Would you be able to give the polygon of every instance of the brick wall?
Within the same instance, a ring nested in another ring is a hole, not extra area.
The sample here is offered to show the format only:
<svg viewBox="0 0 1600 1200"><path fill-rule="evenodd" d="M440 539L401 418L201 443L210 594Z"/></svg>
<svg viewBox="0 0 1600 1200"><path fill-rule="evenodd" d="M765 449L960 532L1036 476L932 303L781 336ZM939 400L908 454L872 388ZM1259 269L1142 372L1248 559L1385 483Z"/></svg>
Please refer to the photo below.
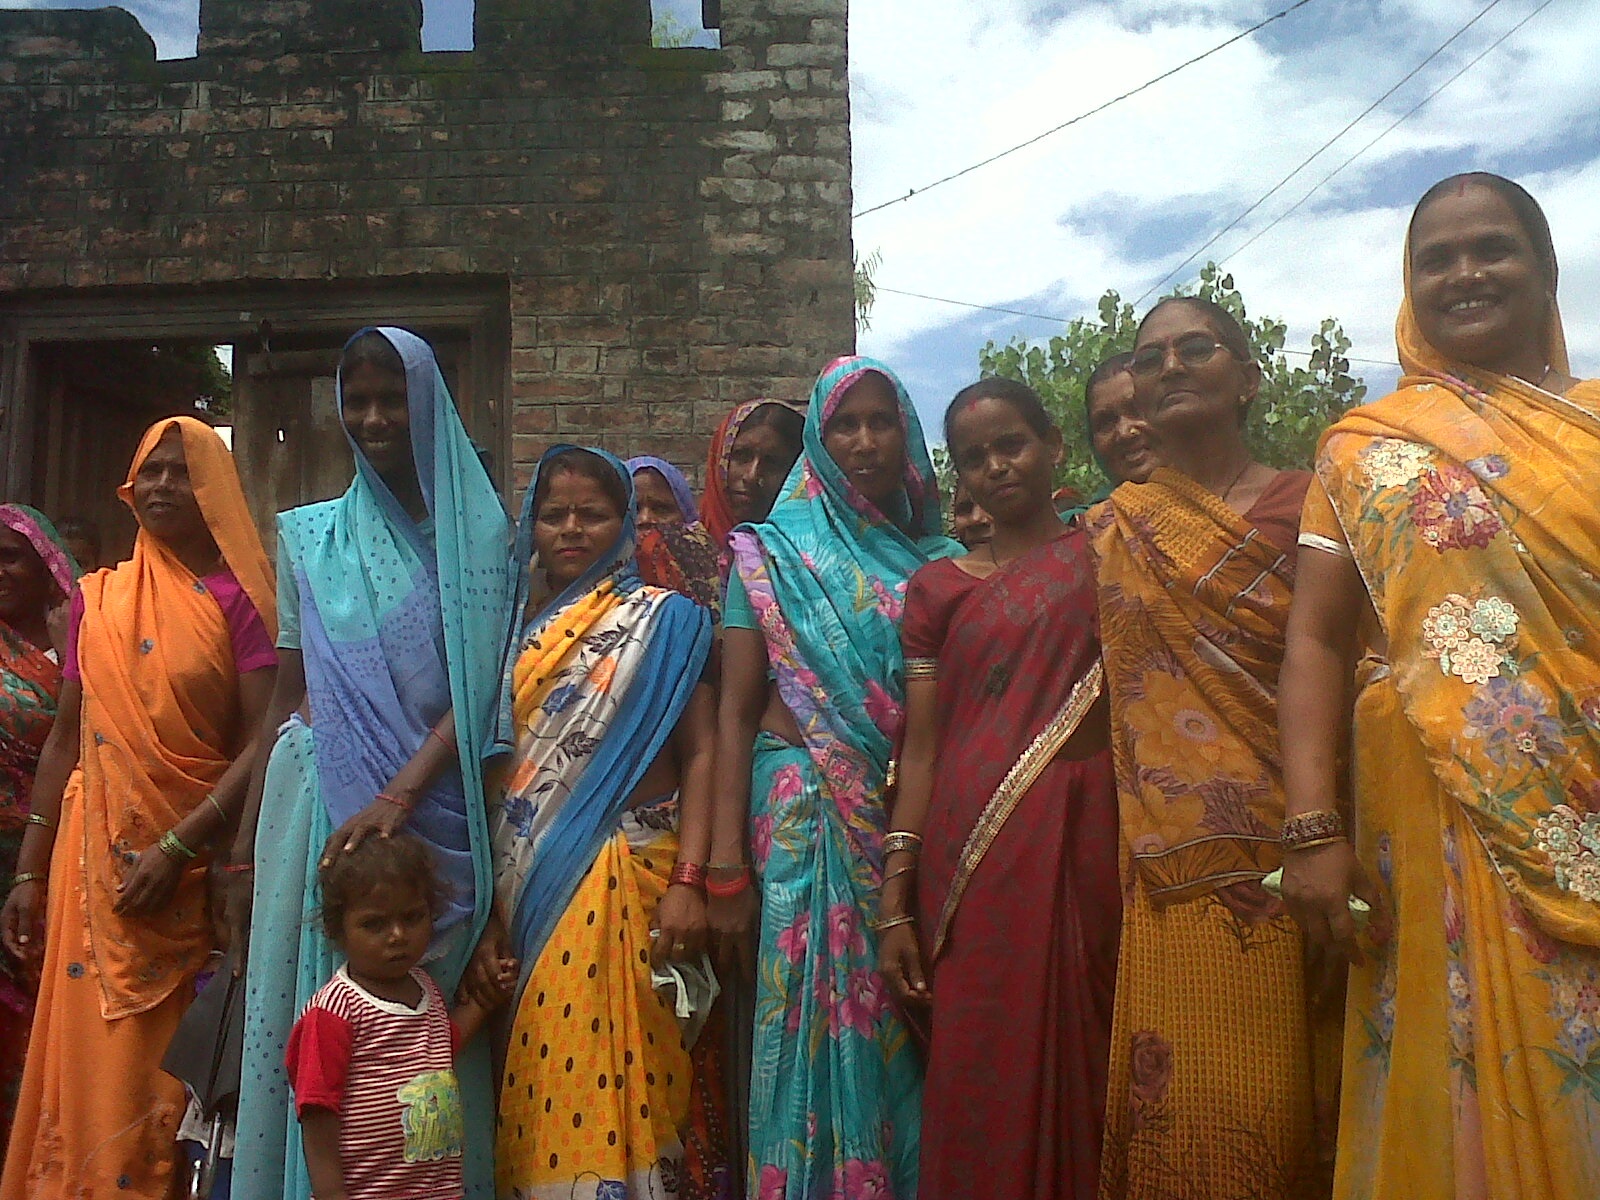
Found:
<svg viewBox="0 0 1600 1200"><path fill-rule="evenodd" d="M475 51L421 53L419 0L202 0L198 57L157 62L145 31L124 10L0 12L0 313L64 295L157 297L256 282L295 281L309 291L331 282L474 278L506 288L510 306L511 451L520 483L542 447L554 438L598 442L625 454L647 448L686 465L703 460L705 437L729 405L754 394L803 397L822 364L853 346L845 0L723 0L721 50L651 49L648 0L477 0Z"/></svg>

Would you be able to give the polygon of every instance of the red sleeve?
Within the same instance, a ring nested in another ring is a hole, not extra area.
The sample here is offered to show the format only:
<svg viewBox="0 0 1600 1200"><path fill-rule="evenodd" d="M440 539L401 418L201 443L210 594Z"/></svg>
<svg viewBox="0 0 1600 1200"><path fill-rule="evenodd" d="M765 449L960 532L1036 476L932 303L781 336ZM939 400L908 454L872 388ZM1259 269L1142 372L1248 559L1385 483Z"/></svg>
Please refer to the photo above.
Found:
<svg viewBox="0 0 1600 1200"><path fill-rule="evenodd" d="M451 1056L453 1060L459 1056L463 1043L462 1033L460 1027L452 1016L449 1022L451 1038Z"/></svg>
<svg viewBox="0 0 1600 1200"><path fill-rule="evenodd" d="M71 597L65 654L60 664L63 678L81 684L81 676L78 665L78 651L79 631L85 611L85 601L81 589L75 588Z"/></svg>
<svg viewBox="0 0 1600 1200"><path fill-rule="evenodd" d="M259 613L231 572L219 572L204 581L221 608L227 621L237 671L240 675L278 665L277 651Z"/></svg>
<svg viewBox="0 0 1600 1200"><path fill-rule="evenodd" d="M914 573L907 586L901 630L902 651L905 658L937 659L944 641L943 615L945 606L939 602L940 587L934 572L946 569L945 561L941 560L927 564Z"/></svg>
<svg viewBox="0 0 1600 1200"><path fill-rule="evenodd" d="M312 1107L341 1112L346 1086L351 1049L351 1029L346 1021L324 1008L313 1006L306 1011L292 1030L286 1052L285 1063L298 1114Z"/></svg>

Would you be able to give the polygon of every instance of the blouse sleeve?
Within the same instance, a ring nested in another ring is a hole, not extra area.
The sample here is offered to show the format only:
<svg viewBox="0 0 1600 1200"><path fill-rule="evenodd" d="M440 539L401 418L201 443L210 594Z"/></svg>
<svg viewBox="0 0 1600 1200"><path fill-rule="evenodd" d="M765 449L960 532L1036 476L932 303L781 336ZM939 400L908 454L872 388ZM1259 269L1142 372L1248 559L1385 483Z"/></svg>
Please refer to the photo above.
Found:
<svg viewBox="0 0 1600 1200"><path fill-rule="evenodd" d="M81 684L81 676L78 663L78 652L79 632L85 610L85 601L81 589L75 588L70 602L69 620L64 658L60 665L64 679Z"/></svg>
<svg viewBox="0 0 1600 1200"><path fill-rule="evenodd" d="M227 622L237 672L241 675L277 665L277 651L259 613L234 576L230 572L208 577L205 581L222 610Z"/></svg>
<svg viewBox="0 0 1600 1200"><path fill-rule="evenodd" d="M741 577L736 570L730 573L727 586L727 594L723 605L722 624L724 629L734 628L756 630L760 628Z"/></svg>
<svg viewBox="0 0 1600 1200"><path fill-rule="evenodd" d="M1301 518L1298 542L1300 546L1339 556L1348 560L1353 558L1345 534L1323 484L1318 479L1309 487Z"/></svg>
<svg viewBox="0 0 1600 1200"><path fill-rule="evenodd" d="M901 630L901 640L907 680L937 678L938 655L942 647L945 631L942 626L940 606L936 603L928 575L940 564L932 562L913 574L907 586Z"/></svg>
<svg viewBox="0 0 1600 1200"><path fill-rule="evenodd" d="M309 1108L322 1108L338 1113L342 1111L348 1077L352 1038L349 1024L333 1012L313 1004L293 1027L286 1050L285 1064L297 1111L301 1116Z"/></svg>
<svg viewBox="0 0 1600 1200"><path fill-rule="evenodd" d="M302 648L300 602L298 592L298 585L293 562L287 551L284 538L279 536L276 559L276 601L279 625L279 632L276 644L279 649L298 650Z"/></svg>

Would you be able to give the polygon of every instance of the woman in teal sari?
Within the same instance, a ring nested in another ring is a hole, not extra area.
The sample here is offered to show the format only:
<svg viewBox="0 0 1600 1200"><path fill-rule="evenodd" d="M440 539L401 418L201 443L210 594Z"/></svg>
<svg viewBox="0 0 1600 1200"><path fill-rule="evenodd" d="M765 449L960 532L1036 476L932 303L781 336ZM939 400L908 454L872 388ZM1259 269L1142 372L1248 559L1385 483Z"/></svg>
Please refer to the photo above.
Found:
<svg viewBox="0 0 1600 1200"><path fill-rule="evenodd" d="M336 952L313 919L317 865L335 828L346 834L345 847L404 828L428 841L451 892L425 964L447 994L453 994L487 919L493 891L482 777L482 758L493 740L503 646L514 592L506 514L459 417L429 345L404 329L364 329L348 342L340 366L338 403L355 456L356 478L341 498L292 510L278 517L279 681L268 717L270 757L257 768L259 821L247 810L234 851L235 864L255 864L253 911L233 897L236 947L248 939L247 1018L234 1179L235 1195L306 1200L310 1186L283 1065L285 1043L296 1017L337 965ZM469 1056L457 1064L468 1114L467 1194L490 1194L492 1105L487 1054Z"/></svg>
<svg viewBox="0 0 1600 1200"><path fill-rule="evenodd" d="M802 454L768 520L732 534L734 569L724 616L724 666L718 749L719 775L728 780L719 799L709 887L713 904L752 910L745 855L747 823L761 897L750 1121L749 1192L763 1200L810 1200L817 1195L908 1199L915 1194L919 1141L920 1069L908 1029L892 1008L877 963L876 897L883 869L887 777L902 718L905 671L898 634L907 579L926 562L961 550L943 535L937 484L915 411L895 375L872 359L850 357L832 363L813 388ZM711 927L724 932L738 922L712 916Z"/></svg>

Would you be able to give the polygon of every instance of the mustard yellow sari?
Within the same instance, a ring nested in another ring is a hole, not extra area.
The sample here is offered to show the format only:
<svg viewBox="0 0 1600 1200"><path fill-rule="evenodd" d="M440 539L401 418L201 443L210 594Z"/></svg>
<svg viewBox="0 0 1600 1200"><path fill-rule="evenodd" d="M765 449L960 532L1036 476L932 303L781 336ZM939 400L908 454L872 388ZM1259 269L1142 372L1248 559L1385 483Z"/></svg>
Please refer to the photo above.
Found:
<svg viewBox="0 0 1600 1200"><path fill-rule="evenodd" d="M1407 304L1400 315L1399 344L1406 375L1398 392L1346 416L1325 436L1302 528L1302 544L1352 556L1364 579L1387 649L1362 661L1354 715L1352 757L1357 848L1388 909L1367 934L1367 962L1350 976L1336 1196L1356 1200L1561 1200L1600 1196L1600 612L1600 498L1600 383L1581 383L1561 397L1513 379L1454 366L1421 340ZM1553 366L1566 368L1558 323L1548 352Z"/></svg>
<svg viewBox="0 0 1600 1200"><path fill-rule="evenodd" d="M1276 731L1276 690L1293 584L1295 523L1309 477L1282 474L1245 518L1187 476L1163 468L1144 484L1125 484L1088 517L1099 570L1101 637L1111 707L1125 890L1099 1195L1102 1200L1315 1200L1328 1195L1337 1076L1338 1010L1314 1004L1308 992L1300 932L1279 901L1264 892L1259 881L1279 865L1278 836L1285 810Z"/></svg>

